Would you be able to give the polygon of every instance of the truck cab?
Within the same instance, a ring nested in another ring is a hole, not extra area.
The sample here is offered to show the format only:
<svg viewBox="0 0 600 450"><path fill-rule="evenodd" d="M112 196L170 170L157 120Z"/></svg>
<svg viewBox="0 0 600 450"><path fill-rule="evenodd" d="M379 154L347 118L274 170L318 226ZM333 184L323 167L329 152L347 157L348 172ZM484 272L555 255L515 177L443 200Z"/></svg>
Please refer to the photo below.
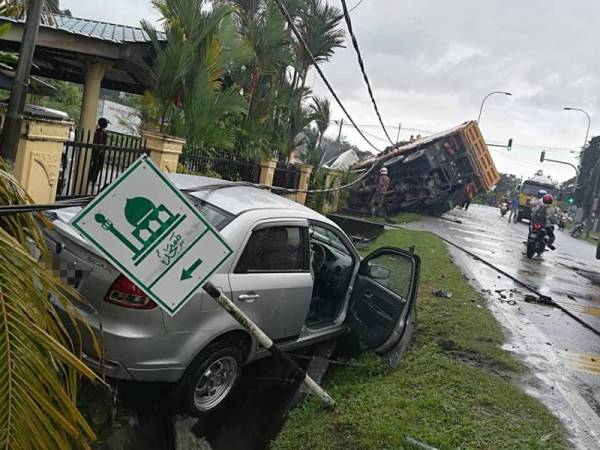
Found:
<svg viewBox="0 0 600 450"><path fill-rule="evenodd" d="M537 175L527 180L521 185L517 187L519 194L519 210L517 216L517 221L527 220L531 220L531 207L530 205L531 201L537 198L537 194L540 190L544 190L555 197L558 195L558 189L554 181L547 177L542 175Z"/></svg>

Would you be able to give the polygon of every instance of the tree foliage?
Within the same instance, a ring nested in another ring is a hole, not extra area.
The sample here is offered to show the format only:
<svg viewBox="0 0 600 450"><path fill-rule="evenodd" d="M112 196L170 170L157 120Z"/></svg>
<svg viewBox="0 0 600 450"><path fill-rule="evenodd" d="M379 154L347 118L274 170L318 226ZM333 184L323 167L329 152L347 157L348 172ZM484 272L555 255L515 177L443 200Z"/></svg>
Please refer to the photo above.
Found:
<svg viewBox="0 0 600 450"><path fill-rule="evenodd" d="M159 130L184 136L190 145L207 149L217 147L234 149L244 156L258 156L279 155L282 159L306 146L306 133L314 121L319 131L318 146L329 120L329 103L324 99L315 99L313 105L309 106L311 91L306 86L306 77L312 63L292 34L287 23L274 2L263 0L215 0L209 8L204 0L153 0L162 17L161 25L167 41L161 43L158 33L147 24L143 25L153 39L156 56L153 67L154 87L146 97L147 112L153 110ZM339 10L320 0L284 0L285 5L302 33L317 61L322 64L331 58L336 48L342 45L344 34L339 25Z"/></svg>
<svg viewBox="0 0 600 450"><path fill-rule="evenodd" d="M86 448L95 435L76 407L77 386L80 376L95 380L95 374L75 355L79 347L66 332L66 325L75 325L76 315L67 297L77 294L56 278L51 268L39 263L30 250L32 246L45 254L46 246L34 219L29 213L0 217L0 449L57 449ZM31 200L8 171L4 162L0 160L0 200L2 204L28 204ZM50 298L60 303L67 314L66 320L59 316Z"/></svg>

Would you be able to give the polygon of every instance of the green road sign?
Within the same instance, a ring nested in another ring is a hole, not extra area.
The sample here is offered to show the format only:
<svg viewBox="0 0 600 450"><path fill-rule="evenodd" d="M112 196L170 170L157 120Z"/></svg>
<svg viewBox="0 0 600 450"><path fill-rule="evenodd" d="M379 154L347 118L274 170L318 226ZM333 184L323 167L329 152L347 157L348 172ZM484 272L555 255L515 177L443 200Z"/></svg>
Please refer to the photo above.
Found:
<svg viewBox="0 0 600 450"><path fill-rule="evenodd" d="M176 187L165 177L151 160L144 156L134 163L74 218L71 223L104 257L135 283L169 314L174 315L227 259L232 254L232 250L222 237Z"/></svg>

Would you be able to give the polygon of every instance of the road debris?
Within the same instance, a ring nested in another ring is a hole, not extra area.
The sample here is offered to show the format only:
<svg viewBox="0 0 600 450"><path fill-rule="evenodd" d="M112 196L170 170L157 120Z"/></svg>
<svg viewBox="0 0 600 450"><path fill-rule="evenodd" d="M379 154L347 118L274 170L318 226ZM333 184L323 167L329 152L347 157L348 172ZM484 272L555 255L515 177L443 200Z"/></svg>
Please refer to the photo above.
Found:
<svg viewBox="0 0 600 450"><path fill-rule="evenodd" d="M525 302L538 304L550 306L555 306L555 304L551 298L547 296L541 295L537 296L529 294L526 294L524 297Z"/></svg>
<svg viewBox="0 0 600 450"><path fill-rule="evenodd" d="M442 298L452 299L453 297L453 293L440 290L432 290L431 292L434 296Z"/></svg>
<svg viewBox="0 0 600 450"><path fill-rule="evenodd" d="M405 439L406 443L414 447L415 448L422 450L438 450L438 449L422 442L415 439L409 436L408 435Z"/></svg>

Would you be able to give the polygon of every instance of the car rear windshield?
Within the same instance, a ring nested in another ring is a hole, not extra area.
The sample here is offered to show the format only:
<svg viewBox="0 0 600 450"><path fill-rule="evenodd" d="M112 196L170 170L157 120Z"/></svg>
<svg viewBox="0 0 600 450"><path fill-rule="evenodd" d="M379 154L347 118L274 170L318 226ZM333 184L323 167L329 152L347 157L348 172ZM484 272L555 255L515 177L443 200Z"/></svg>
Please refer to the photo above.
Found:
<svg viewBox="0 0 600 450"><path fill-rule="evenodd" d="M232 214L228 212L190 194L186 194L191 203L195 206L202 215L213 227L219 231L223 229L227 225L236 217Z"/></svg>

